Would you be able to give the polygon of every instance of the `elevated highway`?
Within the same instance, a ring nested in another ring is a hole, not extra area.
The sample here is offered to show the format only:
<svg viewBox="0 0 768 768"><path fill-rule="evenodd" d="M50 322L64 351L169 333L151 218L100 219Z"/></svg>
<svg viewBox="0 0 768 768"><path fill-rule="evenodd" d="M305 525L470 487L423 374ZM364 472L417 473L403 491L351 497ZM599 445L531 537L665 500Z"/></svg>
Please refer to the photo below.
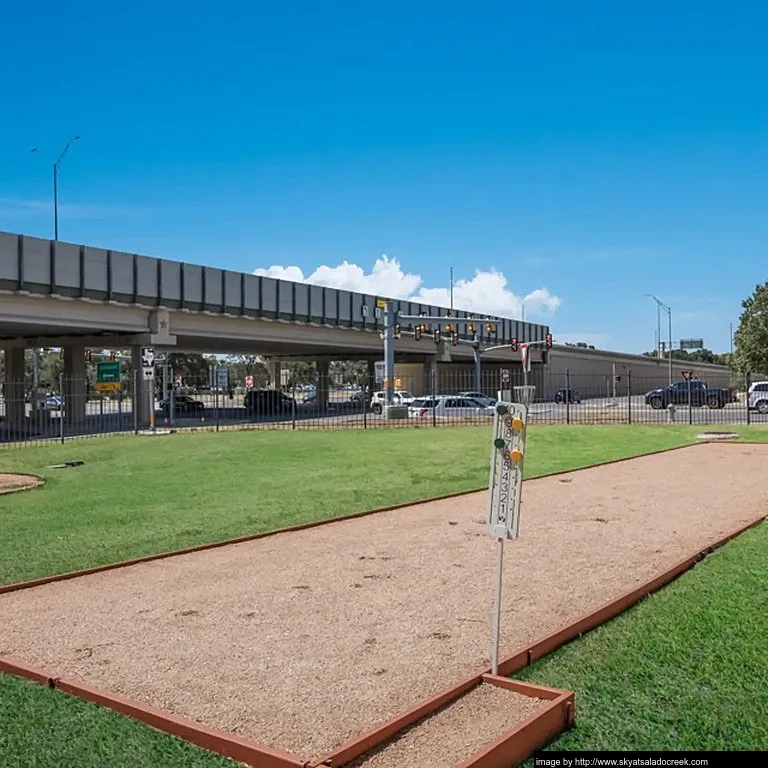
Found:
<svg viewBox="0 0 768 768"><path fill-rule="evenodd" d="M0 345L6 349L6 399L23 389L23 349L39 347L64 347L66 376L77 394L84 376L84 347L133 349L138 358L141 346L153 346L159 351L260 354L277 362L281 358L313 359L322 367L332 360L381 359L383 318L376 301L382 297L105 249L0 232ZM414 341L411 326L404 326L396 347L397 362L433 364L438 361L470 364L473 352L467 345L435 344L429 337ZM543 341L549 327L491 315L493 331L487 332L487 320L475 320L481 342L488 345L508 344L514 337L521 341ZM396 299L392 302L402 314L454 315L461 338L471 340L472 313ZM489 360L513 362L512 353L501 350L489 353ZM7 414L11 420L22 416Z"/></svg>

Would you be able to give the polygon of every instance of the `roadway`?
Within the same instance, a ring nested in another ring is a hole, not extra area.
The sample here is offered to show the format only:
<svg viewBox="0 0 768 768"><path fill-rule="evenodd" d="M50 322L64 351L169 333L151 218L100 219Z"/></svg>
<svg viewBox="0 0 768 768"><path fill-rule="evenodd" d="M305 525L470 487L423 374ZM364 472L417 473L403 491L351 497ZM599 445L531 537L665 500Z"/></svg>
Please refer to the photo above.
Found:
<svg viewBox="0 0 768 768"><path fill-rule="evenodd" d="M350 401L350 392L335 392L324 414L312 403L297 402L294 413L248 415L240 399L223 399L217 408L214 395L197 397L206 406L200 414L177 414L173 420L156 404L155 423L158 428L231 428L248 425L265 428L367 428L414 425L490 423L485 417L466 419L433 419L429 415L422 419L393 422L388 422L383 416L364 411L360 402ZM530 423L590 424L631 423L660 424L671 422L667 412L652 409L644 403L644 396L628 398L597 398L570 405L542 402L534 403L530 411ZM85 421L78 425L64 424L64 436L69 437L133 431L134 427L131 398L121 400L88 401ZM746 425L748 420L744 402L731 404L719 409L678 407L674 423L699 425L709 427ZM59 438L62 432L61 413L52 409L37 427L28 422L24 433L10 436L0 430L0 441L13 442ZM751 412L748 419L750 424L768 424L768 416ZM4 417L4 406L0 401L0 418Z"/></svg>

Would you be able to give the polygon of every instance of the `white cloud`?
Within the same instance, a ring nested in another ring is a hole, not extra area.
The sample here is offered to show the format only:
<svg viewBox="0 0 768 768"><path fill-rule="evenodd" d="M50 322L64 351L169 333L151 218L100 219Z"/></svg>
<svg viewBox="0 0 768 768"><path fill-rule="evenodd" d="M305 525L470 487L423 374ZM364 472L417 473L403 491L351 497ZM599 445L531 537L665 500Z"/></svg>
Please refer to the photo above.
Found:
<svg viewBox="0 0 768 768"><path fill-rule="evenodd" d="M399 261L383 255L375 261L371 273L366 273L362 267L345 261L334 267L323 265L306 277L298 266L273 266L254 270L253 274L298 282L306 282L340 289L414 301L446 307L450 306L450 291L448 287L426 287L420 275L403 271ZM551 294L544 288L538 288L525 295L517 294L509 289L507 279L502 272L494 270L476 270L472 278L454 281L454 305L455 309L512 317L520 317L524 303L526 318L554 313L562 303L560 298Z"/></svg>

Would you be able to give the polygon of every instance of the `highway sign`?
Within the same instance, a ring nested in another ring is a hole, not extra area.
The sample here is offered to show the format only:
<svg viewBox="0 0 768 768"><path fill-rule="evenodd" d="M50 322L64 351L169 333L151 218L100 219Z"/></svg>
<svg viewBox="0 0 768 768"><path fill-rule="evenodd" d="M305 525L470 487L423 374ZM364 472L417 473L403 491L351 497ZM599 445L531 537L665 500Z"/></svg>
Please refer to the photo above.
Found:
<svg viewBox="0 0 768 768"><path fill-rule="evenodd" d="M228 366L216 366L215 373L216 387L223 390L228 388L229 384L228 373Z"/></svg>
<svg viewBox="0 0 768 768"><path fill-rule="evenodd" d="M703 339L680 339L680 350L696 350L703 349Z"/></svg>
<svg viewBox="0 0 768 768"><path fill-rule="evenodd" d="M109 391L120 391L121 387L121 379L120 362L113 362L98 362L96 367L97 379L95 387L96 391L102 392Z"/></svg>
<svg viewBox="0 0 768 768"><path fill-rule="evenodd" d="M521 490L525 449L525 440L528 411L527 406L521 403L504 403L500 402L495 405L487 519L487 530L490 535L498 539L516 539L518 534Z"/></svg>
<svg viewBox="0 0 768 768"><path fill-rule="evenodd" d="M141 352L142 376L143 380L153 380L155 376L155 369L154 365L155 361L155 353L154 348L143 348Z"/></svg>

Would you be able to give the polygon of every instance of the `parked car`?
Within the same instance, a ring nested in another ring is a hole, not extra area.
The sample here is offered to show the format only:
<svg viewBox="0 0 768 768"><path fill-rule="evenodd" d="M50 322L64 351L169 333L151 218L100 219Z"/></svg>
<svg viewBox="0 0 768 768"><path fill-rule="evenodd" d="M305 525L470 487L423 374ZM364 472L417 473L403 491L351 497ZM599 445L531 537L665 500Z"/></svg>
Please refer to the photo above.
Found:
<svg viewBox="0 0 768 768"><path fill-rule="evenodd" d="M557 391L555 395L555 403L559 404L568 402L577 404L581 403L581 397L579 393L572 389L563 388Z"/></svg>
<svg viewBox="0 0 768 768"><path fill-rule="evenodd" d="M705 382L697 380L679 381L667 387L650 391L645 396L645 402L653 408L658 409L666 408L669 404L680 405L690 404L697 407L706 406L713 409L724 408L728 403L735 402L737 398L733 390L726 388L708 388Z"/></svg>
<svg viewBox="0 0 768 768"><path fill-rule="evenodd" d="M178 394L173 396L173 405L174 415L202 415L205 411L205 405L202 401L194 399L187 395ZM170 410L170 403L169 399L162 399L159 404L161 410L167 414Z"/></svg>
<svg viewBox="0 0 768 768"><path fill-rule="evenodd" d="M768 381L759 381L751 384L748 391L747 398L748 410L755 410L761 414L768 414Z"/></svg>
<svg viewBox="0 0 768 768"><path fill-rule="evenodd" d="M409 392L401 390L395 390L393 393L392 405L410 405L414 400L413 395ZM385 402L385 391L378 391L373 393L371 400L371 409L374 413L378 414L382 413Z"/></svg>
<svg viewBox="0 0 768 768"><path fill-rule="evenodd" d="M61 397L56 395L47 395L44 400L44 408L47 410L61 410L63 406L63 402Z"/></svg>
<svg viewBox="0 0 768 768"><path fill-rule="evenodd" d="M489 396L477 391L465 391L457 393L459 397L470 398L479 402L484 405L489 406L495 405L497 401L496 398Z"/></svg>
<svg viewBox="0 0 768 768"><path fill-rule="evenodd" d="M421 418L433 416L462 418L477 417L487 417L492 418L494 414L493 406L484 404L473 398L450 395L439 395L414 399L409 406L409 418Z"/></svg>
<svg viewBox="0 0 768 768"><path fill-rule="evenodd" d="M244 397L244 406L249 415L275 415L292 411L296 404L294 399L278 390L249 390Z"/></svg>
<svg viewBox="0 0 768 768"><path fill-rule="evenodd" d="M361 389L356 391L350 396L349 401L351 403L360 404L364 404L366 408L371 404L372 398L372 392Z"/></svg>

